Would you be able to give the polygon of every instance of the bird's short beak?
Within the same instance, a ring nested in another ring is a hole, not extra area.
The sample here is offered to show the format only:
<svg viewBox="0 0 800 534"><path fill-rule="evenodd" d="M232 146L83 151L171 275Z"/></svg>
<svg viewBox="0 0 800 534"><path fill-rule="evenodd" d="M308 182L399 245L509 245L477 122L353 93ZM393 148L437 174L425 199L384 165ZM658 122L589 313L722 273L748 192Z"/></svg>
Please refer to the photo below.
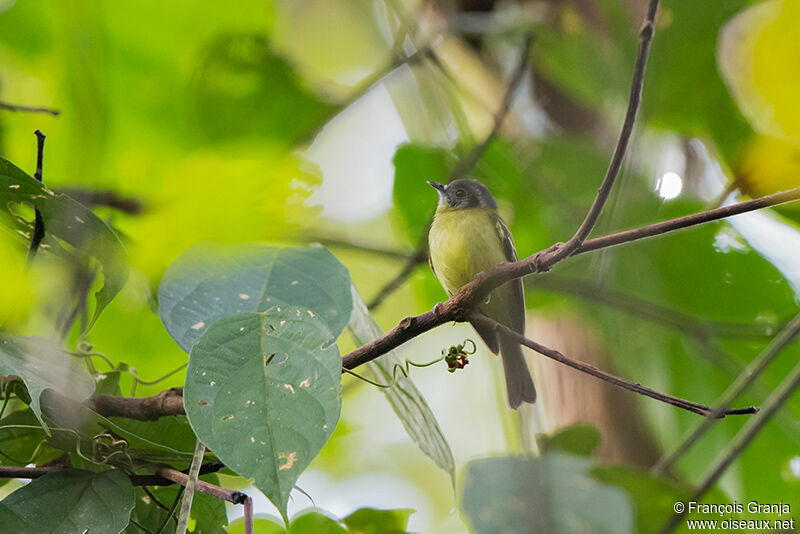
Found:
<svg viewBox="0 0 800 534"><path fill-rule="evenodd" d="M434 181L428 180L427 179L427 183L441 193L445 193L445 185Z"/></svg>

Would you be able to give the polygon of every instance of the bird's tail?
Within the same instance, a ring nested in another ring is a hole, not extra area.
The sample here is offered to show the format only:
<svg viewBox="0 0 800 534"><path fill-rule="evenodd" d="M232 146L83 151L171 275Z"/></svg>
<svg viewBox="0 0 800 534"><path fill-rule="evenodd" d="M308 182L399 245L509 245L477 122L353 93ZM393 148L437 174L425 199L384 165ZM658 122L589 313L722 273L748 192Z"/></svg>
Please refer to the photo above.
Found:
<svg viewBox="0 0 800 534"><path fill-rule="evenodd" d="M500 335L500 353L503 364L509 405L512 409L516 409L524 402L533 404L536 400L537 396L534 384L523 354L522 347L518 342L506 336Z"/></svg>

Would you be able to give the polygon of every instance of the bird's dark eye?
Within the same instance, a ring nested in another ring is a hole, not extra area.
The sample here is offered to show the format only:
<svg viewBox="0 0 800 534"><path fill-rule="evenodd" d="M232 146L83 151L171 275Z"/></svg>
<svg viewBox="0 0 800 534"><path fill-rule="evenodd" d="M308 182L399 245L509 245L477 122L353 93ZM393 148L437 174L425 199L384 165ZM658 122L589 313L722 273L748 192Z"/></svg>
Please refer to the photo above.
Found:
<svg viewBox="0 0 800 534"><path fill-rule="evenodd" d="M466 195L466 191L462 189L458 189L455 193L456 197L461 198L465 197Z"/></svg>

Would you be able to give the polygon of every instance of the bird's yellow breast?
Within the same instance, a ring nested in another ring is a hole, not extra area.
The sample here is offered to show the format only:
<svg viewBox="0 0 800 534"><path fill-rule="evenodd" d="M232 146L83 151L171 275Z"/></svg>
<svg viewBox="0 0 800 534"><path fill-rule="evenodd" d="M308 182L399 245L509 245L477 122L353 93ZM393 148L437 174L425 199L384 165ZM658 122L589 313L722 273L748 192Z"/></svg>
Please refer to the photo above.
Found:
<svg viewBox="0 0 800 534"><path fill-rule="evenodd" d="M430 230L429 239L430 261L436 276L450 296L481 272L485 272L506 259L501 238L501 233L491 210L478 208L460 210L438 209Z"/></svg>

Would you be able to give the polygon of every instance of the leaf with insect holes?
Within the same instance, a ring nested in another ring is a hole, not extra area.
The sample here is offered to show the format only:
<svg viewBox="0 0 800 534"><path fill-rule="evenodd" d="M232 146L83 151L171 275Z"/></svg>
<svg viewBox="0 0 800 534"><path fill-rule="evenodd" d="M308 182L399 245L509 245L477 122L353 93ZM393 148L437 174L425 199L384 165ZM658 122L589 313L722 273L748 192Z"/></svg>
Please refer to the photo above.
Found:
<svg viewBox="0 0 800 534"><path fill-rule="evenodd" d="M117 235L89 209L63 194L56 194L7 160L0 156L0 223L6 225L19 237L29 242L33 231L33 223L24 219L15 209L20 206L28 205L37 207L42 215L45 233L40 249L63 255L77 256L78 261L85 266L92 260L97 261L103 275L103 286L95 294L96 305L90 325L94 323L102 311L125 285L128 275L126 253ZM69 251L62 244L69 244Z"/></svg>
<svg viewBox="0 0 800 534"><path fill-rule="evenodd" d="M259 245L226 246L203 244L191 248L182 254L168 269L161 283L159 294L159 314L168 332L185 351L189 352L205 330L216 320L248 312L260 312L278 305L292 305L303 306L311 310L324 322L335 337L339 335L349 320L352 309L349 272L330 252L321 247L283 248Z"/></svg>
<svg viewBox="0 0 800 534"><path fill-rule="evenodd" d="M254 483L285 515L289 496L299 476L324 445L337 424L341 407L341 359L333 337L324 322L310 309L291 306L278 306L262 313L246 313L218 320L207 329L191 350L184 393L184 404L190 423L198 438L208 446L225 465L245 477L254 479Z"/></svg>
<svg viewBox="0 0 800 534"><path fill-rule="evenodd" d="M58 533L71 534L98 533L119 533L129 524L131 511L134 506L134 488L126 475L117 469L96 473L74 469L68 469L48 474L34 480L11 494L0 503L0 523L2 532L14 532L18 534Z"/></svg>
<svg viewBox="0 0 800 534"><path fill-rule="evenodd" d="M30 395L30 407L43 424L40 396L46 389L51 389L77 402L81 402L91 396L95 388L94 381L78 359L74 358L60 350L50 341L45 338L16 336L0 333L0 375L18 375L25 384Z"/></svg>

